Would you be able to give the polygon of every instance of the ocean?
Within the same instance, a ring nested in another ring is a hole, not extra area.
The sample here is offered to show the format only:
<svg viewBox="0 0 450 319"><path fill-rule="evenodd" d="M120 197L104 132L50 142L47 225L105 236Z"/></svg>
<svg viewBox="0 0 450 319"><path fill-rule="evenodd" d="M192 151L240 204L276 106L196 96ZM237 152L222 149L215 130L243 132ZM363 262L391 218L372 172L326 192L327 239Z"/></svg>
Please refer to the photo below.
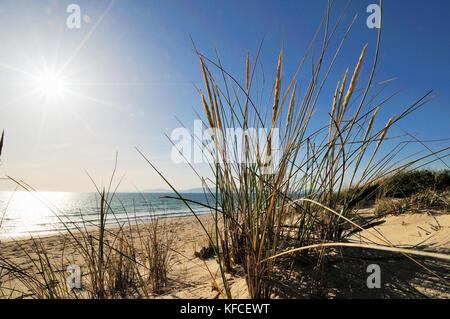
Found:
<svg viewBox="0 0 450 319"><path fill-rule="evenodd" d="M66 227L73 229L80 227L92 228L98 226L99 214L99 193L44 192L0 192L0 239L23 238L52 234L65 231ZM115 193L111 203L106 224L110 226L148 222L155 218L177 218L194 216L181 200L162 198L166 195L174 196L174 193ZM212 197L206 198L204 193L182 193L185 198L202 203L213 203ZM210 213L209 209L197 204L189 204L196 214L203 215Z"/></svg>

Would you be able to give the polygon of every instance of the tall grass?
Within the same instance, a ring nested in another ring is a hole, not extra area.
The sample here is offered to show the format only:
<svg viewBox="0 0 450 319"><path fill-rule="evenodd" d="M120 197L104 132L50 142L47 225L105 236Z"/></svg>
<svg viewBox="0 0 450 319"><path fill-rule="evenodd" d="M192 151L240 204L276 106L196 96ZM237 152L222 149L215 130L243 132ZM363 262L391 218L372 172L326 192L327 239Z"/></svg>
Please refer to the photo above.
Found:
<svg viewBox="0 0 450 319"><path fill-rule="evenodd" d="M4 131L2 131L2 134L0 140L0 158L1 156L3 147L4 139Z"/></svg>
<svg viewBox="0 0 450 319"><path fill-rule="evenodd" d="M355 66L345 72L335 86L334 95L329 98L329 118L326 125L316 128L313 119L323 99L319 99L355 18L342 38L328 65L323 65L331 42L347 7L342 12L336 23L332 26L329 5L320 25L294 76L287 80L284 75L284 50L280 51L274 74L274 82L270 89L270 103L265 102L264 80L258 72L262 42L252 62L248 52L243 69L243 82L239 81L225 69L218 54L215 60L204 55L194 47L199 59L204 82L204 90L198 89L206 120L203 125L212 130L213 143L197 141L214 161L210 166L214 190L207 188L204 178L205 192L215 197L214 205L209 206L215 219L215 228L212 233L202 225L215 251L227 297L232 297L224 273L236 267L243 267L250 298L270 298L274 287L274 276L277 266L274 256L289 248L343 241L355 217L358 203L375 191L377 181L395 172L401 171L440 152L436 152L416 159L400 158L406 143L400 141L389 149L382 149L389 137L388 133L394 125L433 98L431 90L401 113L392 115L384 126L377 128L376 121L380 112L393 95L380 99L380 95L389 84L377 85L374 81L381 36L381 27L367 83L360 84L361 73L369 47L366 43L354 58ZM301 250L316 260L316 273L310 286L310 293L319 294L321 278L321 264L326 251L324 247L315 250ZM227 128L246 130L264 128L269 131L262 143L246 133L229 144ZM310 77L301 93L298 78L310 57L313 62ZM318 58L311 54L319 33L323 31L323 40ZM154 165L149 162L194 214L189 204ZM274 133L278 128L281 140L275 145ZM280 152L279 162L274 163L274 149Z"/></svg>
<svg viewBox="0 0 450 319"><path fill-rule="evenodd" d="M345 239L358 225L357 205L375 192L383 179L437 155L449 148L417 158L401 157L406 143L400 141L386 149L392 127L433 98L430 91L400 113L392 115L383 126L377 124L379 115L392 96L379 98L390 82L380 84L374 83L381 35L380 28L368 79L363 84L361 78L370 46L361 44L361 51L353 54L354 66L338 76L341 80L332 84L334 94L325 100L322 96L335 62L356 19L350 25L338 43L336 51L329 55L330 47L347 7L343 10L335 23L331 22L331 7L330 3L322 20L294 75L288 79L285 74L284 49L281 50L275 65L273 85L265 91L265 75L260 71L262 43L253 59L247 54L243 68L243 80L239 81L226 70L218 54L214 61L196 49L204 82L203 90L199 89L199 101L204 109L205 127L210 128L212 144L196 140L214 161L209 164L214 188L208 188L207 180L199 175L207 196L213 196L214 202L204 206L210 208L214 219L214 228L208 229L197 216L190 204L151 162L147 160L175 192L176 198L184 202L201 224L219 266L223 289L213 280L223 297L233 298L226 273L238 268L243 269L250 298L271 298L275 283L279 256L294 253L307 254L314 263L314 272L309 287L309 293L316 296L322 293L322 264L328 247L346 246ZM135 232L126 232L123 225L113 230L106 228L108 218L115 218L112 202L117 188L112 188L115 169L107 188L97 189L99 201L99 219L94 231L79 227L73 231L66 222L67 238L75 249L83 267L83 290L70 290L65 283L66 275L61 267L67 260L62 255L60 263L53 257L40 239L34 238L23 250L33 266L28 269L0 255L0 266L25 286L32 296L40 298L101 298L139 296L149 297L162 292L167 285L172 238L167 230L156 220L145 229L137 227ZM326 122L317 127L317 108L328 100L329 113ZM229 127L249 133L229 142ZM253 138L250 129L266 129L263 140ZM311 71L302 88L298 79L307 71ZM33 192L28 185L15 181L21 188ZM303 70L311 57L311 69ZM318 56L313 54L315 47L320 47ZM0 156L3 143L3 134L0 143ZM320 33L324 40L317 44ZM24 297L24 292L18 291L20 297ZM280 140L275 138L278 129ZM395 247L383 248L395 251Z"/></svg>
<svg viewBox="0 0 450 319"><path fill-rule="evenodd" d="M59 218L66 231L57 238L62 241L62 252L51 252L46 245L45 239L32 237L30 241L14 241L26 261L25 266L19 260L9 259L0 254L0 269L6 273L2 276L5 282L20 282L24 289L14 287L0 286L0 293L5 296L9 293L9 297L32 297L41 299L82 298L91 298L98 299L109 298L150 297L163 293L163 288L167 285L170 266L174 230L170 231L155 218L150 223L141 225L128 219L127 225L119 224L114 228L107 228L107 219L116 217L113 203L118 185L112 190L113 173L109 187L98 189L98 222L94 224L86 224L73 228L70 220ZM82 275L82 289L68 287L66 282L68 275L66 267L73 264L80 266ZM42 199L43 204L57 216L63 215L57 209ZM13 180L22 188L39 197L29 186L19 181Z"/></svg>

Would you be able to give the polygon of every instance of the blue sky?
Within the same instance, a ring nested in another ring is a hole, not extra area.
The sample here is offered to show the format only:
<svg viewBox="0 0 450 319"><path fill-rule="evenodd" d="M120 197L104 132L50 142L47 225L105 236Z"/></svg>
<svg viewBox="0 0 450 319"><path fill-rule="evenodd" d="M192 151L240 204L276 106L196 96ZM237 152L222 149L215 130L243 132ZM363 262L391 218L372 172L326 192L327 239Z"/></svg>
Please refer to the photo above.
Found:
<svg viewBox="0 0 450 319"><path fill-rule="evenodd" d="M212 57L216 46L226 68L240 80L243 76L247 49L253 58L261 40L265 36L261 60L269 78L273 77L280 48L284 45L286 77L292 76L305 52L327 6L327 1L208 1L204 0L182 1L135 1L119 0L114 2L100 23L96 24L111 2L106 0L88 1L12 1L0 1L0 35L3 43L0 55L0 129L5 129L7 138L0 173L21 178L41 191L88 191L93 189L85 170L100 184L105 182L114 165L115 151L119 152L119 172L126 174L121 190L128 191L167 187L134 150L137 145L180 189L198 187L199 183L190 168L183 164L174 165L170 159L171 145L164 136L179 126L176 116L192 129L196 109L201 112L200 100L195 85L202 88L202 75L189 35L193 38L198 49ZM400 123L402 128L424 140L450 138L448 121L450 117L449 66L450 2L446 0L420 1L386 0L383 4L383 23L382 46L380 53L381 67L375 80L380 81L396 78L388 92L403 89L386 107L380 118L380 126L394 113L398 113L431 89L441 93L437 98ZM347 66L352 70L364 45L368 43L367 66L362 72L367 77L375 49L377 30L366 28L367 8L375 0L352 1L337 32L334 49L355 14L359 16L329 78L329 87L324 89L322 103L326 104ZM47 101L34 93L28 77L45 68L57 69L66 64L63 74L71 84L72 93ZM79 29L70 29L66 27L67 7L71 2L80 5L82 16L88 16ZM328 104L319 108L317 122L327 121ZM336 0L332 19L336 19L347 1ZM448 147L449 140L427 144L432 150ZM0 182L0 189L11 189L11 183ZM199 171L206 173L205 167L199 167ZM414 151L423 149L418 145Z"/></svg>

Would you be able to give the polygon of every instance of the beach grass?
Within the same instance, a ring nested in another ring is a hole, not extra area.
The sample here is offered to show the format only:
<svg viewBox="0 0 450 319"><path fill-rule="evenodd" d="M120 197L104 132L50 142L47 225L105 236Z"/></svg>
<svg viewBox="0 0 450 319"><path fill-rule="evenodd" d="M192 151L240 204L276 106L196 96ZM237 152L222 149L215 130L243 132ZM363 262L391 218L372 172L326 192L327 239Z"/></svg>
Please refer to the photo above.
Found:
<svg viewBox="0 0 450 319"><path fill-rule="evenodd" d="M410 189L418 189L428 183L428 173L416 173L413 169L421 164L441 160L439 156L446 148L414 159L403 155L404 141L393 142L389 135L394 125L435 97L430 90L398 114L388 114L388 120L381 126L376 123L392 95L381 99L380 95L390 83L379 84L374 82L381 36L381 27L378 32L378 42L374 49L362 43L360 52L354 52L354 66L338 76L339 82L328 84L330 74L355 20L349 26L338 42L337 48L330 56L329 49L346 9L342 10L336 22L331 21L330 4L294 75L290 79L285 76L284 48L280 52L274 66L274 82L264 91L265 78L259 71L263 42L253 58L247 53L241 77L233 76L224 67L218 53L215 59L205 56L194 45L205 87L199 90L199 100L204 110L204 126L212 130L212 145L198 141L214 160L210 163L211 181L199 176L206 196L213 196L213 202L203 206L211 210L212 226L207 226L192 207L192 202L181 194L157 167L139 150L143 157L175 193L172 197L183 202L199 223L206 239L205 246L214 257L218 266L217 276L203 260L213 286L222 298L233 298L230 277L239 272L244 277L249 297L255 299L272 298L280 269L288 272L298 258L306 258L312 265L312 274L305 288L309 297L326 297L324 262L332 247L352 246L361 248L376 249L373 244L355 244L345 240L357 231L368 231L376 224L362 223L358 211L371 197L376 199L375 214L402 213L414 206L448 208L448 196L444 201L436 191L428 188L412 195ZM173 247L175 229L168 229L156 219L146 225L127 225L135 227L132 232L124 232L124 225L112 230L107 227L107 220L115 217L112 201L120 184L113 185L116 172L115 168L107 187L96 187L98 199L98 223L94 231L79 227L72 230L64 220L67 240L71 242L73 262L83 266L83 290L69 288L66 283L67 273L64 267L65 248L60 259L52 258L41 240L36 237L26 244L17 242L18 247L27 255L30 267L25 267L0 255L0 290L3 297L13 296L43 298L151 298L163 293L167 287L171 268L171 254L177 254ZM398 253L434 276L433 272L412 257L421 252L395 247L374 232L374 236L384 243L383 249ZM247 134L229 144L226 139L228 127L246 132L251 128L267 130L262 142ZM435 187L440 189L448 186L448 172L432 174ZM319 106L329 108L327 122L317 127L314 121ZM411 198L394 201L389 196L394 182L400 185L396 192L408 193ZM20 280L27 292L3 285L6 277ZM322 105L325 86L333 86L334 95L328 97L328 105ZM22 182L12 179L21 188L30 192L35 191ZM374 61L367 67L367 54L373 49ZM311 73L303 72L308 59L312 60ZM363 68L370 70L366 81L362 81ZM301 87L299 80L300 74L309 74ZM289 259L288 267L280 261L282 256ZM313 56L313 50L319 44L319 55ZM0 155L3 144L3 133L0 142Z"/></svg>
<svg viewBox="0 0 450 319"><path fill-rule="evenodd" d="M209 206L216 221L216 228L212 232L203 227L209 238L221 270L225 297L232 298L225 274L237 267L243 267L250 298L271 298L276 264L275 256L289 248L315 246L317 250L290 249L313 257L316 263L309 289L312 295L321 295L322 264L327 250L320 244L341 243L354 225L361 228L354 220L358 206L378 189L378 183L389 176L400 173L420 162L436 155L439 151L412 160L401 157L404 141L389 145L379 154L388 139L388 133L394 125L433 98L431 90L401 113L392 115L383 127L377 128L374 123L381 110L392 96L377 103L375 99L385 87L378 88L373 81L377 64L381 32L380 27L372 67L367 82L359 86L360 73L365 60L367 45L363 45L352 71L347 70L335 87L334 96L330 97L329 122L324 126L315 130L311 122L318 108L319 97L353 23L349 27L328 66L322 64L340 19L332 26L329 7L295 75L287 81L283 76L284 50L280 51L270 92L271 106L265 105L257 71L259 63L261 46L252 62L247 54L241 83L224 68L219 55L214 61L196 49L204 82L204 90L198 89L205 116L204 126L213 130L213 145L199 141L201 148L207 149L214 161L210 166L214 188L210 189L205 179L201 180L206 193L215 196L214 207ZM309 55L319 31L323 31L323 45L318 58L313 59L312 73L302 97L298 89L297 77ZM265 140L261 145L247 134L229 144L225 138L229 127L245 132L250 128L269 129ZM189 207L189 202L184 199L158 169L141 153L151 165L177 194L178 198ZM273 135L276 128L281 132L280 142L274 146ZM279 161L273 166L273 149L281 152ZM236 156L236 149L244 150ZM219 228L219 220L224 226Z"/></svg>
<svg viewBox="0 0 450 319"><path fill-rule="evenodd" d="M116 168L115 167L108 187L99 188L94 184L97 190L98 208L98 223L93 225L84 221L83 226L78 226L65 219L59 218L66 231L60 235L62 249L57 258L47 250L45 238L33 237L28 241L14 240L27 262L26 268L16 261L0 255L0 270L5 273L2 278L19 281L26 290L20 290L0 284L1 296L13 296L17 298L32 297L42 299L88 298L93 299L139 297L149 298L162 293L167 281L167 274L170 268L169 258L173 251L172 246L174 229L169 230L155 216L150 223L140 224L126 212L129 221L111 229L106 226L109 218L118 220L112 202L120 182L113 188ZM80 286L69 285L67 280L73 267L80 267ZM26 185L18 181L14 181L24 190L39 195ZM48 205L48 209L56 216L60 215L56 208ZM133 227L133 232L124 230L127 227Z"/></svg>

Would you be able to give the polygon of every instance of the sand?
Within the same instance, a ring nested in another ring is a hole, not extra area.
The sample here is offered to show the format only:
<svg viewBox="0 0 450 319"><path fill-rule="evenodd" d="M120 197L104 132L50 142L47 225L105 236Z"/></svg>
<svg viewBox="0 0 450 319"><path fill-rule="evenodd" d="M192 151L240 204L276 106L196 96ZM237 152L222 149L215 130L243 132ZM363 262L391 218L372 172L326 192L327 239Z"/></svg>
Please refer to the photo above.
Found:
<svg viewBox="0 0 450 319"><path fill-rule="evenodd" d="M160 221L161 227L164 228L164 232L168 232L173 241L170 257L169 285L162 294L151 296L155 298L206 298L210 299L220 297L220 293L214 287L212 278L208 271L208 267L222 289L218 264L214 258L210 258L204 261L194 257L194 252L200 250L205 244L207 240L199 223L195 218L182 218L178 219L169 219ZM40 238L50 257L57 265L64 265L60 268L61 272L70 264L84 265L78 252L72 245L74 241L65 233L61 234L44 236ZM0 254L4 257L25 268L29 268L32 264L28 255L32 241L27 239L4 241L0 243ZM248 295L244 277L226 275L230 280L233 296L237 298L248 298ZM25 287L18 279L3 282L3 286L26 292ZM110 243L119 231L119 227L109 227L105 242ZM136 226L125 226L124 229L127 234L136 234ZM207 225L213 220L210 216L201 216L202 221ZM141 249L140 241L135 239L136 248ZM97 237L97 230L91 230L90 234ZM145 223L138 226L142 229L146 227ZM77 238L82 238L78 233L73 232ZM14 293L12 297L20 297L20 294ZM23 297L31 297L28 291ZM86 276L82 267L82 276Z"/></svg>
<svg viewBox="0 0 450 319"><path fill-rule="evenodd" d="M428 271L399 254L382 252L368 251L357 248L343 248L337 253L333 253L324 262L323 282L327 288L323 297L335 298L450 298L449 284L449 262L419 257L416 260L433 272ZM156 298L221 298L221 294L214 287L210 272L221 287L221 281L216 260L212 258L203 261L193 256L195 251L199 251L207 240L196 218L183 218L162 221L166 232L173 237L173 250L170 257L170 269L168 286L162 294L152 296ZM353 235L348 241L381 243L372 233L381 234L394 245L399 247L421 249L435 252L450 253L450 215L424 213L382 217L385 223L369 230ZM310 265L305 264L305 260L297 260L288 277L286 272L280 272L278 279L279 283L274 290L273 298L307 298L312 296L305 292L305 287L310 279ZM82 263L77 252L63 234L47 236L41 239L51 258L63 265L60 270L64 271L67 264ZM30 267L31 263L23 248L30 244L30 240L4 241L0 243L0 254L5 258L25 268ZM248 298L246 283L241 271L233 275L227 274L233 298ZM368 275L366 266L375 263L379 264L382 271L383 289L368 289L365 281ZM22 291L27 290L17 279L11 280L4 276L2 286ZM32 297L28 291L23 294L12 293L10 297ZM126 228L126 232L136 233L135 226ZM208 216L202 216L202 220L208 224L212 219ZM109 232L116 233L119 228L108 228ZM371 214L371 209L361 212ZM108 242L111 237L106 235Z"/></svg>

